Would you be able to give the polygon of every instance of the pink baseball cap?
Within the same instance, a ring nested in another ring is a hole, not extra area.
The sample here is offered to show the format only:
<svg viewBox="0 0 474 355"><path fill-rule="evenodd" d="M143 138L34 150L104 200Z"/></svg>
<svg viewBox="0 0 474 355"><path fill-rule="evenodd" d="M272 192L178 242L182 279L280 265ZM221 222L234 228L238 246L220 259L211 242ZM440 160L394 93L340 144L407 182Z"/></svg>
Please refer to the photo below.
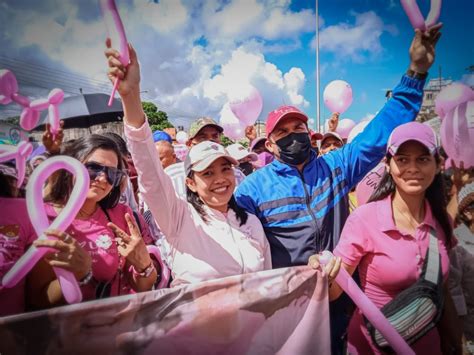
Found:
<svg viewBox="0 0 474 355"><path fill-rule="evenodd" d="M387 146L387 152L391 154L392 156L396 154L401 145L408 141L414 140L422 144L429 150L430 154L434 155L438 147L438 142L437 135L430 126L417 122L410 122L405 124L401 125L394 129L389 138Z"/></svg>
<svg viewBox="0 0 474 355"><path fill-rule="evenodd" d="M292 106L284 105L286 106L281 106L275 110L270 112L267 117L266 126L266 133L267 137L270 135L276 126L281 120L285 118L292 117L297 118L306 123L307 123L308 119L307 115L305 114L296 107Z"/></svg>

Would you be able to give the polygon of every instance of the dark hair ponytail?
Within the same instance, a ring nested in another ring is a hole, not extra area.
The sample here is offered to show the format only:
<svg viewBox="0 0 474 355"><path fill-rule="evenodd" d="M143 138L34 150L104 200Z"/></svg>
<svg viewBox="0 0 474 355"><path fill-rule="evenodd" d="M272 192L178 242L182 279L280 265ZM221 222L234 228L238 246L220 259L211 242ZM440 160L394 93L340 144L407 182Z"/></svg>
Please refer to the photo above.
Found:
<svg viewBox="0 0 474 355"><path fill-rule="evenodd" d="M204 209L204 202L200 198L198 194L187 187L186 188L186 194L187 200L196 210L203 220L207 223L209 222L207 214ZM248 219L248 215L246 211L237 204L233 194L228 203L228 207L235 212L236 216L240 223L240 226L244 225ZM188 177L192 178L193 174L192 171Z"/></svg>
<svg viewBox="0 0 474 355"><path fill-rule="evenodd" d="M433 215L436 220L441 226L446 237L446 245L448 249L451 247L453 238L453 231L447 211L447 203L445 195L445 189L444 180L441 172L438 172L435 176L434 180L425 192L425 197L428 201ZM378 201L384 199L395 192L396 188L396 185L390 173L385 171L380 183L369 199L368 202ZM440 158L438 154L434 155L437 166L440 164ZM386 155L387 163L389 163L392 157L391 155Z"/></svg>

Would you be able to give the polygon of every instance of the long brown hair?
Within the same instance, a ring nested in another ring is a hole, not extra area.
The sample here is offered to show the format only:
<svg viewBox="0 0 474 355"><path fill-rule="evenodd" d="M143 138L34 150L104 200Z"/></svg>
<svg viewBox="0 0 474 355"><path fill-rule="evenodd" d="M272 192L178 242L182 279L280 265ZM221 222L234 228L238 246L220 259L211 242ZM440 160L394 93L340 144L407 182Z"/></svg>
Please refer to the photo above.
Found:
<svg viewBox="0 0 474 355"><path fill-rule="evenodd" d="M112 151L117 155L118 164L117 168L122 170L124 169L122 156L116 143L111 139L102 135L92 134L92 135L81 137L71 142L66 142L61 149L61 154L69 156L83 162L97 149ZM58 203L64 205L68 200L73 188L73 179L71 174L64 170L60 170L50 178L48 192L45 198L45 202L49 202ZM114 186L108 195L98 203L104 210L115 207L118 203L121 195L120 186Z"/></svg>

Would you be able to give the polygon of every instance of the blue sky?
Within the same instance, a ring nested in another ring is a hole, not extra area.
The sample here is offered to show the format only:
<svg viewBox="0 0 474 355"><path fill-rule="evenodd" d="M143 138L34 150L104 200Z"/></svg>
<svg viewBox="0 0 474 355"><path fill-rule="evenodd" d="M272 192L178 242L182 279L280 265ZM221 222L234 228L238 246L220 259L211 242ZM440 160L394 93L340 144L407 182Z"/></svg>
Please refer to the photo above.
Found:
<svg viewBox="0 0 474 355"><path fill-rule="evenodd" d="M175 124L187 126L196 117L207 114L219 120L221 110L240 84L251 83L262 93L264 106L260 119L264 120L269 111L284 103L299 106L312 118L316 116L315 53L315 2L279 0L212 0L190 1L168 0L116 0L129 38L138 52L141 64L143 99L153 101L168 114ZM45 96L54 86L64 89L67 95L78 94L80 86L86 92L109 92L110 86L106 79L103 43L106 35L97 0L66 1L54 0L17 0L0 2L0 68L11 68L18 77L21 92L33 98ZM347 81L353 87L354 103L341 117L358 121L379 111L385 100L385 90L394 87L409 64L408 50L413 34L413 30L398 0L319 0L320 32L321 95L329 81L340 79ZM444 77L467 80L465 68L474 64L474 20L474 2L470 0L444 0L440 19L444 24L443 35L438 46L436 62L429 77L437 77L439 65ZM15 113L14 106L0 107L0 119ZM428 14L429 0L419 0L421 11ZM329 117L328 109L321 104L321 118Z"/></svg>

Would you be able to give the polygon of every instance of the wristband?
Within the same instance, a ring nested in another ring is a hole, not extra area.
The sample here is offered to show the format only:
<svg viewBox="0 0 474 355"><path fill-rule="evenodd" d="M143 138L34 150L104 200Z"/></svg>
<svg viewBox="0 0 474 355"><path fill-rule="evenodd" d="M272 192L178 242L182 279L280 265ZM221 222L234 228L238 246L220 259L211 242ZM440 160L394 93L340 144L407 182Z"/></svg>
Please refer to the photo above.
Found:
<svg viewBox="0 0 474 355"><path fill-rule="evenodd" d="M428 72L424 73L420 73L410 69L408 69L406 73L406 75L412 78L418 79L419 80L423 80L427 78L428 74Z"/></svg>
<svg viewBox="0 0 474 355"><path fill-rule="evenodd" d="M152 261L151 261L149 266L145 268L142 272L138 272L132 264L129 269L129 270L135 278L136 277L147 278L156 270L154 265Z"/></svg>
<svg viewBox="0 0 474 355"><path fill-rule="evenodd" d="M93 276L92 270L88 270L90 271L80 280L79 279L78 285L81 287L87 284L92 280Z"/></svg>

